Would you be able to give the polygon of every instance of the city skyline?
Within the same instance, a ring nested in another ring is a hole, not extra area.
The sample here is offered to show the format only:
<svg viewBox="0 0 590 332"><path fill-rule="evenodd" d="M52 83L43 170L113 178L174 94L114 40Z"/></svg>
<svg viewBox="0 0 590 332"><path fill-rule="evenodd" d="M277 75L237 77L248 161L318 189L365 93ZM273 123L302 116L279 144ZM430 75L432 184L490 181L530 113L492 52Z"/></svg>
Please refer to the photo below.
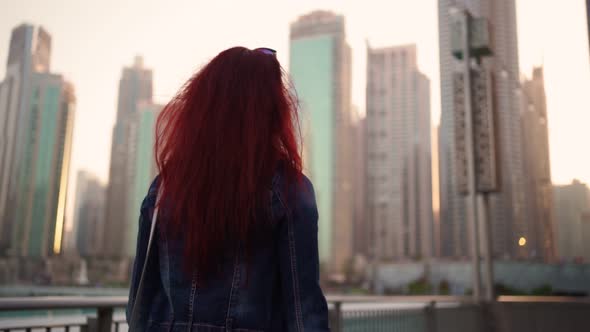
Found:
<svg viewBox="0 0 590 332"><path fill-rule="evenodd" d="M439 119L438 50L436 22L437 1L425 1L404 6L404 15L388 10L376 3L361 10L350 2L338 3L334 1L289 3L282 5L267 3L269 9L279 11L262 24L243 28L240 23L251 22L246 15L231 14L214 23L207 19L202 23L220 27L227 20L235 20L237 27L219 31L214 38L206 36L203 43L188 43L180 48L166 41L168 31L187 31L183 38L193 36L188 28L195 25L173 25L168 18L159 18L153 26L147 24L157 12L157 5L140 6L138 1L121 4L120 15L115 17L112 27L98 31L100 25L91 26L92 21L84 12L89 7L64 1L62 6L51 4L52 8L61 8L80 24L78 29L66 29L71 22L61 22L47 5L37 1L15 1L0 16L0 44L7 45L10 29L23 21L44 25L60 45L53 57L52 65L76 85L78 97L78 110L74 146L72 174L81 169L87 169L104 181L108 173L110 141L105 137L112 127L116 107L116 80L120 68L128 63L130 57L139 53L145 55L147 65L159 73L155 85L155 97L157 102L166 102L185 79L201 64L224 48L240 42L251 47L277 45L278 56L284 68L288 67L288 25L299 15L317 8L325 8L346 16L349 23L347 30L353 49L353 101L364 115L363 43L366 37L377 45L416 42L421 50L418 61L422 69L432 78L432 121L435 125ZM567 148L584 133L581 110L590 104L588 98L581 92L588 87L588 59L584 4L560 4L556 6L527 0L517 1L521 71L528 73L533 66L545 62L553 178L556 183L568 183L575 177L590 183L590 157L579 155ZM221 14L231 6L227 3L207 4L207 12ZM551 31L542 25L550 13L563 23ZM127 15L133 9L145 14L143 19L137 21L136 27L131 27ZM564 92L559 86L561 81L577 82L571 78L581 72L585 73L579 84L573 84ZM103 19L109 12L109 5L89 9ZM560 49L570 57L566 63L553 52L553 48ZM158 50L167 47L174 51L176 61L170 61L169 53ZM585 62L581 70L572 70L570 66L578 65L582 56ZM235 4L233 6L246 6L235 12L254 13L247 6ZM6 59L7 49L3 46L0 49L0 59ZM395 2L386 8L402 8L401 2ZM160 29L167 24L174 26L176 30ZM420 24L412 23L412 17L420 17ZM175 12L180 9L169 4L169 9ZM560 38L565 30L571 38ZM279 27L270 33L268 25ZM543 39L551 41L552 45L543 45ZM88 55L101 56L101 62ZM389 16L377 12L386 11ZM4 68L0 65L0 77ZM537 15L526 14L534 11Z"/></svg>

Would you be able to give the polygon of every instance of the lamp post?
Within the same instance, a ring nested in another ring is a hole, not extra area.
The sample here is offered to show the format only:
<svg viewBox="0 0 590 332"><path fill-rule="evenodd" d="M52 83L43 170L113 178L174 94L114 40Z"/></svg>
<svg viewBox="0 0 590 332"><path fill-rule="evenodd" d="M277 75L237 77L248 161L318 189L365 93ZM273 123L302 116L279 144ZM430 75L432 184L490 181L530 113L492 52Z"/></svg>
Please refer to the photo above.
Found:
<svg viewBox="0 0 590 332"><path fill-rule="evenodd" d="M490 301L494 300L491 231L488 219L489 203L488 193L498 191L497 171L495 155L496 151L494 129L493 108L491 96L491 80L485 68L481 67L481 57L492 55L491 51L488 28L486 19L473 18L467 10L460 10L454 7L448 13L456 19L452 30L452 55L462 62L461 71L455 74L454 82L455 116L455 143L459 192L465 197L466 209L466 222L472 226L470 234L472 245L473 273L473 297L478 302L482 300L481 283L480 244L480 233L484 252L485 282L485 300ZM473 58L479 66L472 66Z"/></svg>

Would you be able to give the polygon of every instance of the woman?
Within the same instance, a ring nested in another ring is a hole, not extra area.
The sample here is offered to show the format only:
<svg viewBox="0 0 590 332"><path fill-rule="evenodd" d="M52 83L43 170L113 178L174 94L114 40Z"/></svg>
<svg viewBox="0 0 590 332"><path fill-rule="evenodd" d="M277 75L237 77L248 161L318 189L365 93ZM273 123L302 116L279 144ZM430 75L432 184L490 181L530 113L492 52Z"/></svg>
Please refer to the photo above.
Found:
<svg viewBox="0 0 590 332"><path fill-rule="evenodd" d="M266 48L250 50L240 46L223 51L187 82L175 98L164 108L157 121L156 158L160 174L152 184L142 204L136 258L133 271L128 308L128 320L136 330L164 331L328 331L327 304L319 284L317 229L318 216L312 184L302 173L301 157L298 150L297 107L274 51ZM156 206L158 211L153 243L148 250L151 223ZM149 254L141 288L139 284L146 259Z"/></svg>

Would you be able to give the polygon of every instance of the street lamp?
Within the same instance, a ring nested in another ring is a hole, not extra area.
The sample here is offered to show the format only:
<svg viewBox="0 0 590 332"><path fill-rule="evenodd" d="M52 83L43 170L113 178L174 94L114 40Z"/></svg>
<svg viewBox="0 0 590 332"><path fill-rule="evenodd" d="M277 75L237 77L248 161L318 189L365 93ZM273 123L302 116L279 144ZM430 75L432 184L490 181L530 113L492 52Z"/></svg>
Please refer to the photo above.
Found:
<svg viewBox="0 0 590 332"><path fill-rule="evenodd" d="M486 300L493 301L493 274L491 240L491 233L488 217L489 202L488 193L499 191L496 150L491 77L484 67L472 68L473 58L477 64L481 64L481 58L492 55L489 25L486 19L472 17L468 11L452 7L448 13L456 17L451 29L451 53L458 60L462 61L462 71L455 73L453 80L454 100L456 165L458 190L466 199L466 221L473 226L471 230L473 265L473 294L476 301L480 301L481 291L480 252L480 240L483 241L486 291ZM478 229L480 224L483 227L481 240Z"/></svg>

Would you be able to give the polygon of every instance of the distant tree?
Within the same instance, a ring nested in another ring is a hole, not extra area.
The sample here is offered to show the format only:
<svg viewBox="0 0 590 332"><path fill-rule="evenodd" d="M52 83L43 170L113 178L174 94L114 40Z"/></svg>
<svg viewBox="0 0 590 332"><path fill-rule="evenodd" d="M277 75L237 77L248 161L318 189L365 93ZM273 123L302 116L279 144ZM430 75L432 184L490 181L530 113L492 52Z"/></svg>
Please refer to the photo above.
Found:
<svg viewBox="0 0 590 332"><path fill-rule="evenodd" d="M548 296L553 295L553 290L551 285L546 284L536 288L531 291L531 295L536 296Z"/></svg>
<svg viewBox="0 0 590 332"><path fill-rule="evenodd" d="M497 295L528 295L525 291L514 288L501 283L496 283L494 287Z"/></svg>
<svg viewBox="0 0 590 332"><path fill-rule="evenodd" d="M427 295L432 294L432 286L425 278L421 278L411 282L408 286L409 294L412 295Z"/></svg>

